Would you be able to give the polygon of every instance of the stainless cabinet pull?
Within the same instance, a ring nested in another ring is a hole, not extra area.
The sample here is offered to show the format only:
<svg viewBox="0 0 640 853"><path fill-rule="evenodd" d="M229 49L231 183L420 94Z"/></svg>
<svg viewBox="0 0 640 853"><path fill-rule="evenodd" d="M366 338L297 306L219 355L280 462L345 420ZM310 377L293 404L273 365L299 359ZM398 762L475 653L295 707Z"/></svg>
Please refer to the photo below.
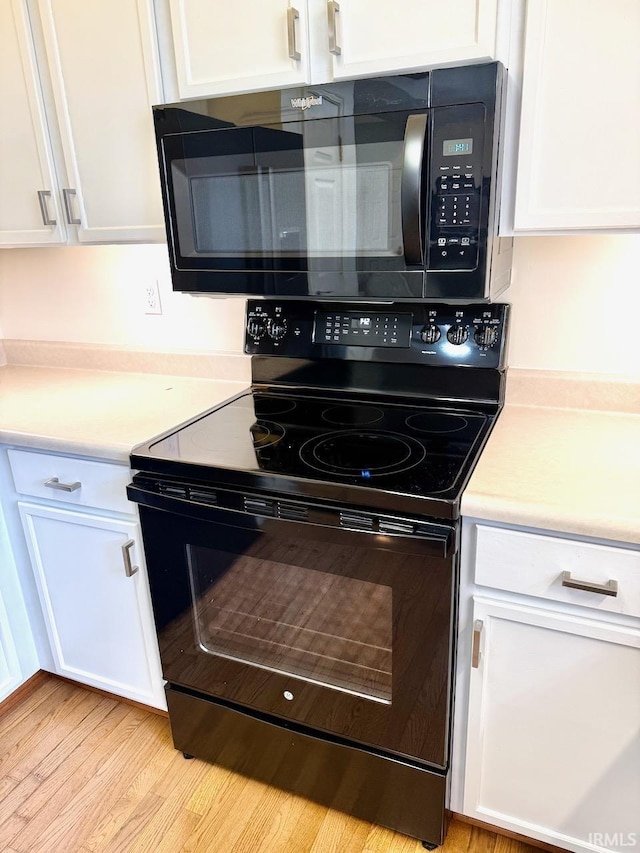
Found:
<svg viewBox="0 0 640 853"><path fill-rule="evenodd" d="M339 3L334 0L329 0L327 8L328 8L329 42L329 52L337 56L341 55L341 48L337 40L337 15L340 10Z"/></svg>
<svg viewBox="0 0 640 853"><path fill-rule="evenodd" d="M562 572L562 586L565 587L609 596L616 597L618 593L618 582L613 579L608 580L605 584L601 584L574 579L573 580L569 571Z"/></svg>
<svg viewBox="0 0 640 853"><path fill-rule="evenodd" d="M66 188L62 190L67 220L68 223L74 225L81 225L81 219L73 217L71 197L75 197L77 194L75 189L70 188Z"/></svg>
<svg viewBox="0 0 640 853"><path fill-rule="evenodd" d="M81 488L82 484L79 480L71 483L66 483L62 482L55 476L44 481L44 486L56 490L71 492L75 491Z"/></svg>
<svg viewBox="0 0 640 853"><path fill-rule="evenodd" d="M122 545L122 552L124 564L124 568L126 577L130 578L139 570L139 566L132 565L130 550L135 543L134 540L130 539Z"/></svg>
<svg viewBox="0 0 640 853"><path fill-rule="evenodd" d="M472 654L472 668L478 668L481 656L480 649L481 634L483 629L483 624L482 620L475 620L474 623L473 637Z"/></svg>
<svg viewBox="0 0 640 853"><path fill-rule="evenodd" d="M44 226L54 226L58 223L55 219L51 219L49 214L47 201L51 196L51 191L43 190L38 190L37 194Z"/></svg>
<svg viewBox="0 0 640 853"><path fill-rule="evenodd" d="M290 6L287 10L288 47L288 54L291 59L297 61L301 60L301 55L296 46L296 36L295 21L300 18L298 10Z"/></svg>

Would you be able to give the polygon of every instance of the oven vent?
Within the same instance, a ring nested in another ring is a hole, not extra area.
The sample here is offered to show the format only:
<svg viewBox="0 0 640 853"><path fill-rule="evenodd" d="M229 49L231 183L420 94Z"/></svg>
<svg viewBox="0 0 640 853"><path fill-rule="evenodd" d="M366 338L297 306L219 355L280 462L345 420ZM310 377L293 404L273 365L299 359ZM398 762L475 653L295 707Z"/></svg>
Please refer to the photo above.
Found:
<svg viewBox="0 0 640 853"><path fill-rule="evenodd" d="M178 485L161 482L158 485L158 491L162 494L172 497L187 499L187 490L185 486Z"/></svg>
<svg viewBox="0 0 640 853"><path fill-rule="evenodd" d="M349 529L372 530L374 529L374 518L364 515L360 515L349 513L340 512L340 525Z"/></svg>
<svg viewBox="0 0 640 853"><path fill-rule="evenodd" d="M308 520L308 509L304 506L279 502L277 505L277 515L279 518L289 520L304 521Z"/></svg>
<svg viewBox="0 0 640 853"><path fill-rule="evenodd" d="M250 498L244 497L244 508L245 512L258 515L265 515L272 516L276 515L274 502L257 498Z"/></svg>
<svg viewBox="0 0 640 853"><path fill-rule="evenodd" d="M189 492L190 499L195 502L208 505L217 505L218 502L216 493L196 488L190 487Z"/></svg>
<svg viewBox="0 0 640 853"><path fill-rule="evenodd" d="M410 535L414 534L415 528L414 524L410 523L386 520L381 520L378 528L380 533L398 534L405 535Z"/></svg>

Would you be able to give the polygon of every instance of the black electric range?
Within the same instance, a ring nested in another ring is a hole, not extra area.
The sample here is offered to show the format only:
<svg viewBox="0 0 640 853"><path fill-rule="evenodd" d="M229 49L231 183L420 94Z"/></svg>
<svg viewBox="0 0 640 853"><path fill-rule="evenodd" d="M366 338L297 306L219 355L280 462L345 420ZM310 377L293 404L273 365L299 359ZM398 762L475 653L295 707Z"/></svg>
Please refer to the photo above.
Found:
<svg viewBox="0 0 640 853"><path fill-rule="evenodd" d="M131 466L146 473L202 483L225 484L296 496L349 502L359 506L457 519L460 495L503 404L507 305L435 306L395 305L393 315L385 307L349 309L325 304L255 302L249 303L245 350L253 354L253 388L134 450Z"/></svg>
<svg viewBox="0 0 640 853"><path fill-rule="evenodd" d="M130 459L136 473L127 493L138 505L174 745L180 750L419 838L430 848L442 843L446 832L459 555L460 497L503 403L508 306L501 304L349 304L264 300L247 303L245 351L252 355L252 386L238 396L136 448Z"/></svg>

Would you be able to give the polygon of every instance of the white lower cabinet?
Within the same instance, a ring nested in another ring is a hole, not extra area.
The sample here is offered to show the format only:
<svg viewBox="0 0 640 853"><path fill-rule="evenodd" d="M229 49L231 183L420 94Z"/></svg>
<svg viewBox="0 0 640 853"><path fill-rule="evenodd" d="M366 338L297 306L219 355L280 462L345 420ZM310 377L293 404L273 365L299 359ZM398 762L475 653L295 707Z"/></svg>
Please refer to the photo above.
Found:
<svg viewBox="0 0 640 853"><path fill-rule="evenodd" d="M55 671L61 675L149 705L164 707L164 703L152 617L142 558L140 529L137 523L70 510L19 502L19 509L40 596L54 661Z"/></svg>
<svg viewBox="0 0 640 853"><path fill-rule="evenodd" d="M454 755L453 810L482 821L571 851L626 851L640 843L640 620L636 618L640 551L464 521Z"/></svg>
<svg viewBox="0 0 640 853"><path fill-rule="evenodd" d="M474 599L473 619L480 650L471 669L464 810L466 814L569 849L626 849L638 835L638 817L640 804L640 631L479 597Z"/></svg>

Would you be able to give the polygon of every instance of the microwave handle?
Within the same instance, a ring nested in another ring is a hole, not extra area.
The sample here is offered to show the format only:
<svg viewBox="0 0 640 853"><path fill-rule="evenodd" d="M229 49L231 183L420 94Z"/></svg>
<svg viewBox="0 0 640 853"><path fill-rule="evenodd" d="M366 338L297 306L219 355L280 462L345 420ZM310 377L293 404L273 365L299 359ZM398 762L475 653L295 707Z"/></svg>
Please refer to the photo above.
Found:
<svg viewBox="0 0 640 853"><path fill-rule="evenodd" d="M402 232L406 265L419 265L423 261L421 199L422 173L428 116L424 114L413 114L408 117L405 128L401 188L401 206Z"/></svg>

